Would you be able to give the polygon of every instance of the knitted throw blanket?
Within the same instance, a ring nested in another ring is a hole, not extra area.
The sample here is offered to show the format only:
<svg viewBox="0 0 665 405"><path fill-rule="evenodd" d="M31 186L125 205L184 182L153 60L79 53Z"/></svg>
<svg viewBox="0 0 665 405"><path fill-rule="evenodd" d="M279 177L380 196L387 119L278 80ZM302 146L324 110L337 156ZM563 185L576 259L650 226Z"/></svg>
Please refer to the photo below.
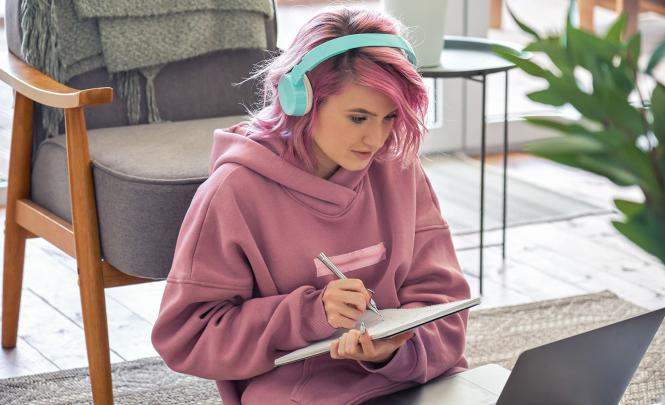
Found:
<svg viewBox="0 0 665 405"><path fill-rule="evenodd" d="M126 102L129 122L133 124L139 121L141 114L140 74L146 78L146 99L148 107L148 122L160 122L154 91L154 80L162 65L225 49L266 48L265 19L274 17L271 0L34 0L22 0L21 5L22 52L26 61L61 83L65 83L75 76L104 66L118 83L117 93ZM56 136L63 117L62 109L46 108L43 115L43 125L48 137Z"/></svg>

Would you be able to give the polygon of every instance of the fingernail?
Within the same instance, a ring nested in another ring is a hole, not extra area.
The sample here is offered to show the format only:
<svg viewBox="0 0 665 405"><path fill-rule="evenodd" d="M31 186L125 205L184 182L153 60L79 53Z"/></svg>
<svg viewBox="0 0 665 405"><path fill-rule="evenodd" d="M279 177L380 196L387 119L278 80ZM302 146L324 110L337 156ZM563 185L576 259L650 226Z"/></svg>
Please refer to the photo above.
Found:
<svg viewBox="0 0 665 405"><path fill-rule="evenodd" d="M363 320L362 322L361 320L360 328L359 330L361 335L364 335L366 331L366 327Z"/></svg>

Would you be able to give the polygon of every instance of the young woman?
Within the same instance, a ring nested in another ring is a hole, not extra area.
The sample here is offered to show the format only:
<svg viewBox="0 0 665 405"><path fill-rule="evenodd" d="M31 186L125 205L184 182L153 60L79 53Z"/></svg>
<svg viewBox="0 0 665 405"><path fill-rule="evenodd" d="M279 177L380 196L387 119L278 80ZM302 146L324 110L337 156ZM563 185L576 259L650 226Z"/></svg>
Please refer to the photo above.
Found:
<svg viewBox="0 0 665 405"><path fill-rule="evenodd" d="M314 48L339 38L354 39L356 34L400 34L399 22L378 12L352 8L333 8L319 14L301 28L291 47L258 70L254 77L264 77L264 105L246 122L215 132L209 179L199 187L182 225L172 267L152 337L154 346L169 367L180 372L216 380L224 404L353 404L422 383L442 374L459 372L468 365L463 357L467 312L453 315L387 340L373 341L358 331L355 324L372 297L379 308L417 307L469 298L469 287L460 270L447 224L442 218L437 200L416 155L426 129L424 122L427 104L426 90L406 47L371 45L333 52ZM332 335L339 327L349 330L331 345L331 353L275 368L275 358ZM301 61L321 52L333 53L305 73L312 92L293 109L284 81L297 79ZM340 280L315 258L324 251L349 279Z"/></svg>

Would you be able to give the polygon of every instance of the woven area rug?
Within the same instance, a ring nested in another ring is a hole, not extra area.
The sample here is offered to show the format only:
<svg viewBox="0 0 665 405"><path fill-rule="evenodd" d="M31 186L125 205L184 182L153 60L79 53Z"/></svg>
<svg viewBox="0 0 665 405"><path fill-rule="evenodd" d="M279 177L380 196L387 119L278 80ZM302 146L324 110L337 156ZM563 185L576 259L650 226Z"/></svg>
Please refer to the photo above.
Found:
<svg viewBox="0 0 665 405"><path fill-rule="evenodd" d="M472 311L469 325L467 355L472 368L489 363L497 363L511 369L520 351L579 333L645 312L645 310L629 303L608 292L593 294L494 309ZM121 404L219 404L220 400L213 381L184 376L171 371L156 357L112 365L115 402ZM91 403L87 369L75 369L0 380L0 404L78 404ZM623 404L652 404L658 402L665 394L665 327L661 327L624 396Z"/></svg>

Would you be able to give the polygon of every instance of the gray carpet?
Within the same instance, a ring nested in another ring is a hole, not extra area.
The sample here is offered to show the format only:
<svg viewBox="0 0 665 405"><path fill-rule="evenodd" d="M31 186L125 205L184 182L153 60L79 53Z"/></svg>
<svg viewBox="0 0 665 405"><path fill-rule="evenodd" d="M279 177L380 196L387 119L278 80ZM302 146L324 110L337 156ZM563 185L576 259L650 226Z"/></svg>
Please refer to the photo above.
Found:
<svg viewBox="0 0 665 405"><path fill-rule="evenodd" d="M423 166L431 182L440 204L443 215L448 222L453 233L459 235L478 232L479 228L480 196L480 165L477 161L453 155L431 155L422 159ZM609 213L613 211L605 207L601 207L571 196L558 193L550 189L512 177L508 174L507 227L574 218L587 215ZM503 214L503 185L502 170L486 165L485 184L485 230L501 229Z"/></svg>
<svg viewBox="0 0 665 405"><path fill-rule="evenodd" d="M600 293L487 310L472 311L468 334L467 356L472 368L489 363L497 363L509 368L513 366L519 353L524 350L642 313L646 310L622 300L609 292ZM114 396L117 404L220 404L214 382L182 375L169 371L157 357L113 365ZM78 404L91 403L86 369L76 369L0 380L0 404L7 405L12 404ZM624 396L624 405L653 404L665 395L665 327L661 327Z"/></svg>

